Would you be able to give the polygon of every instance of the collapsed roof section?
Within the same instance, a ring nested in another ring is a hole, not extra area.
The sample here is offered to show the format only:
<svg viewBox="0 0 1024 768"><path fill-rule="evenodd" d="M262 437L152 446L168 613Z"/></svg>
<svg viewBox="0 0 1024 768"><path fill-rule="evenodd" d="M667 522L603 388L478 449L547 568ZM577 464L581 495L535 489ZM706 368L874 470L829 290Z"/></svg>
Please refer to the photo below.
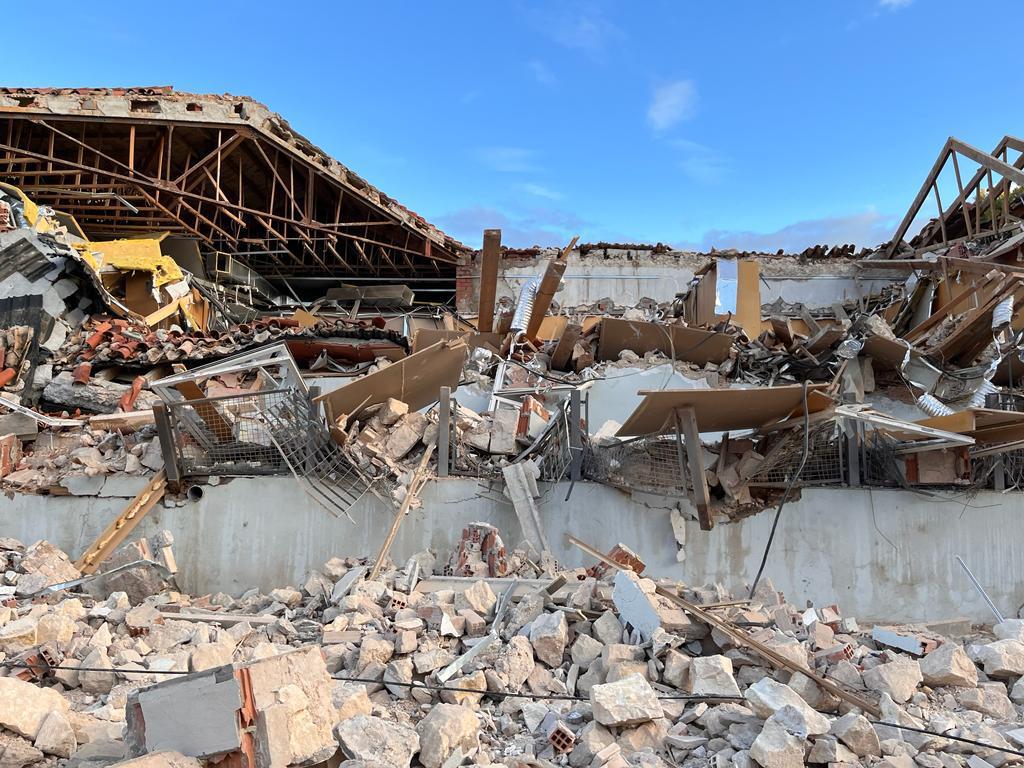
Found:
<svg viewBox="0 0 1024 768"><path fill-rule="evenodd" d="M889 258L896 258L903 245L903 240L931 196L934 200L936 216L927 222L909 244L915 256L939 248L970 244L977 250L999 242L995 250L987 250L984 255L987 260L1003 254L1018 253L1023 238L1019 236L1024 210L1021 189L1024 185L1024 140L1005 135L990 154L953 137L948 138L884 254ZM946 199L951 201L947 207L943 205L942 189L946 190Z"/></svg>
<svg viewBox="0 0 1024 768"><path fill-rule="evenodd" d="M348 279L454 276L453 266L463 246L349 170L295 131L282 117L248 97L187 94L165 87L117 89L0 89L0 180L17 185L35 200L74 214L90 238L119 237L159 230L190 234L216 250L228 252L267 277L335 276Z"/></svg>

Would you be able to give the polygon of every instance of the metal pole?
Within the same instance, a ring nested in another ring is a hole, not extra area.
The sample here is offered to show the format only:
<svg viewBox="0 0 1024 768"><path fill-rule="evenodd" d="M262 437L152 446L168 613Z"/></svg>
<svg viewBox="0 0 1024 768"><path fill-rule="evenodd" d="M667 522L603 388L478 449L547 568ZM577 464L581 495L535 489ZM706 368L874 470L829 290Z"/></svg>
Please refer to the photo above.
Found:
<svg viewBox="0 0 1024 768"><path fill-rule="evenodd" d="M451 387L440 387L438 429L438 458L437 477L449 477L449 469L451 424Z"/></svg>
<svg viewBox="0 0 1024 768"><path fill-rule="evenodd" d="M956 559L959 563L970 579L981 596L995 616L998 622L1001 623L1005 621L1004 617L995 605L979 582L968 567L962 558L958 555Z"/></svg>

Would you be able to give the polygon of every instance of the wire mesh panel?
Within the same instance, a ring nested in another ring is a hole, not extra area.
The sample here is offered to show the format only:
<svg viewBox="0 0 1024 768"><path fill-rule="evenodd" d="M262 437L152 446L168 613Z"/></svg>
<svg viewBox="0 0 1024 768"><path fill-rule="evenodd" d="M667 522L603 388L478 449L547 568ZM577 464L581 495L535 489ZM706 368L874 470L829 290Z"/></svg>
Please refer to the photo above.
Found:
<svg viewBox="0 0 1024 768"><path fill-rule="evenodd" d="M784 442L771 450L771 454L750 481L750 485L765 486L788 485L799 471L798 481L802 486L840 484L844 482L844 460L842 436L833 423L826 423L809 430L807 457L802 468L800 466L803 455L803 429L793 430L780 439Z"/></svg>
<svg viewBox="0 0 1024 768"><path fill-rule="evenodd" d="M288 470L271 436L266 422L261 414L279 406L287 398L288 390L270 390L260 392L168 403L167 408L175 451L183 475L241 475L278 474Z"/></svg>
<svg viewBox="0 0 1024 768"><path fill-rule="evenodd" d="M688 493L688 483L680 462L676 438L658 436L605 445L594 445L585 453L583 473L587 479L611 485L627 490L636 490L671 495Z"/></svg>
<svg viewBox="0 0 1024 768"><path fill-rule="evenodd" d="M183 475L217 474L226 475L276 474L292 472L305 494L333 514L345 514L371 486L334 442L317 414L308 394L290 388L167 404L173 438Z"/></svg>
<svg viewBox="0 0 1024 768"><path fill-rule="evenodd" d="M864 435L861 444L861 460L862 484L870 486L895 487L904 487L908 484L901 470L901 463L897 458L896 450L898 445L896 441L880 434L878 430L872 430Z"/></svg>

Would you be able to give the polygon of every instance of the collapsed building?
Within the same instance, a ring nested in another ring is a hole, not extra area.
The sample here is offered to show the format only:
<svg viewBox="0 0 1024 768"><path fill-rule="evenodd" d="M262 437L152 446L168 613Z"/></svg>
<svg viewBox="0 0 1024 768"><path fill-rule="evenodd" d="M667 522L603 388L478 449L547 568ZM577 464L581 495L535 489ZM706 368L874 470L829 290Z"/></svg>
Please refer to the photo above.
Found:
<svg viewBox="0 0 1024 768"><path fill-rule="evenodd" d="M145 89L0 89L0 472L4 608L0 609L0 765L427 765L844 765L999 766L1024 758L1021 565L1013 549L1024 466L1022 207L1024 142L1006 136L990 154L951 137L891 240L874 248L812 246L801 253L688 252L661 245L571 243L559 248L509 249L488 229L479 252L464 247L327 155L262 105L246 98Z"/></svg>

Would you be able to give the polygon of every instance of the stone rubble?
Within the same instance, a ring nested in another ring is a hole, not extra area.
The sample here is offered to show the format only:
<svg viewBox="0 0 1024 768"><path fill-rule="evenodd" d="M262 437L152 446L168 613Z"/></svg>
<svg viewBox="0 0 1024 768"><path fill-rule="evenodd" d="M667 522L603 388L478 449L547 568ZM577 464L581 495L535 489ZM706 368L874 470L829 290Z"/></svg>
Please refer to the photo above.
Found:
<svg viewBox="0 0 1024 768"><path fill-rule="evenodd" d="M365 581L365 561L334 558L293 587L191 597L168 588L134 601L124 592L59 592L32 599L17 597L20 580L64 580L71 561L47 541L28 546L6 538L0 541L8 599L0 612L0 766L183 768L216 763L189 753L189 744L141 755L133 703L184 680L168 670L225 677L220 669L250 669L258 708L254 727L265 745L255 765L452 768L458 765L684 768L787 768L805 765L938 768L1000 766L1021 763L1021 757L1001 750L1024 747L1024 642L1016 620L962 639L944 638L920 657L883 645L835 607L796 609L768 584L750 601L733 601L719 585L695 586L606 573L560 571L558 581L520 582L519 597L505 602L500 582L468 578L410 593L405 569L385 568L378 581ZM710 609L723 619L747 624L752 635L807 673L773 668L754 651L677 610L654 586L665 588L694 603L727 605ZM880 718L820 688L810 674L820 674L878 704ZM437 558L425 553L410 560L426 579ZM191 620L195 611L223 613L222 621ZM28 662L61 667L33 673L17 665ZM932 731L933 735L872 723L876 720ZM975 739L991 747L952 741L947 735ZM300 663L299 653L313 653L314 669Z"/></svg>

